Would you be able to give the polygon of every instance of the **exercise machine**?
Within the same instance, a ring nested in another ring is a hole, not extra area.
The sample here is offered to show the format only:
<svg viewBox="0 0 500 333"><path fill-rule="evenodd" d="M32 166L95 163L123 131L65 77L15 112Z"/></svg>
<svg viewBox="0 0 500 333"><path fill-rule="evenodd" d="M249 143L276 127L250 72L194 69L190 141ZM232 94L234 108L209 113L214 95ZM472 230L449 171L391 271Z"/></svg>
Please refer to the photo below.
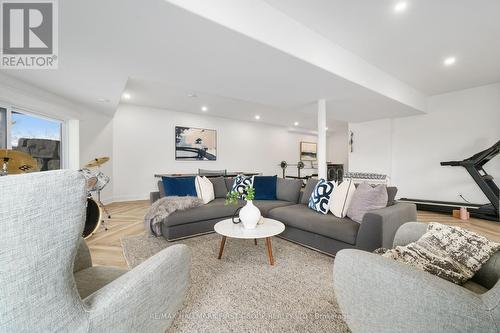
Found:
<svg viewBox="0 0 500 333"><path fill-rule="evenodd" d="M499 187L494 181L493 177L484 170L483 166L500 153L500 140L491 147L461 161L454 161L440 162L441 166L457 166L464 167L491 203L480 205L475 204L437 201L410 199L404 198L399 201L412 202L417 204L417 208L421 210L449 213L458 207L466 207L469 211L471 216L496 221L500 221L499 214Z"/></svg>

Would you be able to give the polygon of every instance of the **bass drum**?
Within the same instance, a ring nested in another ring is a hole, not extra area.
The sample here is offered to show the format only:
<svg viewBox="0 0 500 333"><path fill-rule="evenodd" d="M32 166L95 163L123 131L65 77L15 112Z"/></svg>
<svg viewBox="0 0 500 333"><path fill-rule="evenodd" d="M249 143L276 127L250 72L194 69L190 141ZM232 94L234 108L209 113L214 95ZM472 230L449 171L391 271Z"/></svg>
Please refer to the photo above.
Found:
<svg viewBox="0 0 500 333"><path fill-rule="evenodd" d="M93 235L97 230L101 222L101 213L102 215L101 209L93 198L89 197L88 199L87 197L86 217L84 229L82 236L86 239Z"/></svg>

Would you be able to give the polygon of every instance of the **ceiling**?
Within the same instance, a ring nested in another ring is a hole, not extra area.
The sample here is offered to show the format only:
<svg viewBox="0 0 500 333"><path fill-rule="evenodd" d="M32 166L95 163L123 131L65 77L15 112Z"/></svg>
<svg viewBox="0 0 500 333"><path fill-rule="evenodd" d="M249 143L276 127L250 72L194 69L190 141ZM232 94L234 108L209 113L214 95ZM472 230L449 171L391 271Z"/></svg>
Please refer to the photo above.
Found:
<svg viewBox="0 0 500 333"><path fill-rule="evenodd" d="M478 86L500 81L500 0L406 0L408 10L396 14L393 9L398 0L264 0L269 4L329 39L333 42L354 53L377 67L407 83L423 93L431 95ZM456 65L449 67L443 66L443 59L451 56L456 56Z"/></svg>
<svg viewBox="0 0 500 333"><path fill-rule="evenodd" d="M162 0L66 0L59 2L59 70L2 71L7 74L102 112L112 114L120 103L130 103L200 114L200 101L209 106L207 114L243 120L252 120L256 112L260 113L262 122L289 127L297 120L304 129L316 129L316 99L327 99L328 126L334 128L341 121L363 121L420 114L417 110L336 75ZM452 39L465 41L461 47L438 38L424 42L424 36L437 36L427 25L436 27L435 19L445 9L429 0L420 0L419 5L411 3L407 13L397 19L386 12L393 2L385 1L267 0L270 4L397 77L428 93L433 93L467 87L498 79L499 65L488 58L497 51L488 38L498 37L498 29L487 34L482 27L488 23L493 31L499 24L491 21L489 13L482 13L484 19L481 28L468 28L476 32L478 41L470 42L471 31ZM465 19L465 4L478 3L465 0L455 5L450 18L443 19L445 24L454 21L472 22ZM440 62L447 51L457 55L457 66L443 69ZM125 102L120 96L126 90L133 97ZM419 22L412 15L430 17L428 21ZM481 59L471 67L466 57ZM193 91L199 96L195 101L186 96ZM495 9L492 1L485 1L489 10ZM421 9L420 2L430 7ZM467 30L464 25L455 31ZM439 0L449 4L450 0Z"/></svg>

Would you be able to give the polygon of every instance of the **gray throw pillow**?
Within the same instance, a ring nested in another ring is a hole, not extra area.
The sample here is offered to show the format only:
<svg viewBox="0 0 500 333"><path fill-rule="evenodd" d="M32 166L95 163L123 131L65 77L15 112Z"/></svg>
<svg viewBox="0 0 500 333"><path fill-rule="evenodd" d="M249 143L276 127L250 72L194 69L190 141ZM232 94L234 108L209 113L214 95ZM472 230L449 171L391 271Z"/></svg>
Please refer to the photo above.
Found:
<svg viewBox="0 0 500 333"><path fill-rule="evenodd" d="M300 195L300 191L302 186L302 181L298 179L289 179L277 178L277 199L290 202L297 203Z"/></svg>
<svg viewBox="0 0 500 333"><path fill-rule="evenodd" d="M226 185L227 191L229 192L231 191L233 186L234 180L232 177L224 177L224 178Z"/></svg>
<svg viewBox="0 0 500 333"><path fill-rule="evenodd" d="M385 185L378 185L373 187L366 183L360 183L354 192L348 209L347 216L354 221L361 223L365 214L370 211L383 208L387 206L388 200L388 196L387 189Z"/></svg>
<svg viewBox="0 0 500 333"><path fill-rule="evenodd" d="M160 181L158 181L158 186L160 197L161 198L165 197L166 196L163 183L160 179Z"/></svg>
<svg viewBox="0 0 500 333"><path fill-rule="evenodd" d="M300 203L303 204L308 205L310 197L316 186L319 181L318 179L310 178L307 181L306 187L304 188L301 199Z"/></svg>
<svg viewBox="0 0 500 333"><path fill-rule="evenodd" d="M213 177L207 178L212 182L214 189L215 198L225 198L227 194L228 190L227 191L226 183L224 177L220 176L221 177Z"/></svg>
<svg viewBox="0 0 500 333"><path fill-rule="evenodd" d="M395 204L395 199L398 189L399 188L395 187L389 186L388 188L387 186L388 199L387 206L391 206Z"/></svg>
<svg viewBox="0 0 500 333"><path fill-rule="evenodd" d="M500 244L490 241L484 237L472 232L459 227L449 226L437 223L430 223L425 234L418 240L405 246L398 246L394 249L389 250L379 249L376 252L387 258L410 265L430 273L457 284L462 284L474 276L493 254L500 250Z"/></svg>

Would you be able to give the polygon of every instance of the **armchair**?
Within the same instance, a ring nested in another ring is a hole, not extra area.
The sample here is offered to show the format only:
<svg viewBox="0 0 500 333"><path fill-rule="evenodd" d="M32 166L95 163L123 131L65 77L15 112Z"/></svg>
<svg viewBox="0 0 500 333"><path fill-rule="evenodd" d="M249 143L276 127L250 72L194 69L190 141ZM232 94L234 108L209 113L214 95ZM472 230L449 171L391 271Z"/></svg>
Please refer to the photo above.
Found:
<svg viewBox="0 0 500 333"><path fill-rule="evenodd" d="M368 332L499 332L500 324L500 252L496 253L469 282L462 286L457 285L425 272L404 264L389 260L378 255L357 250L341 250L336 256L334 266L334 287L337 300L347 323L353 333ZM398 229L394 241L394 246L407 244L419 238L426 230L426 224L411 222L405 224Z"/></svg>
<svg viewBox="0 0 500 333"><path fill-rule="evenodd" d="M164 250L130 271L114 268L92 267L89 252L81 238L84 223L86 195L83 178L78 172L62 170L4 177L0 178L2 193L0 197L0 282L0 332L164 332L169 326L182 303L188 286L190 267L190 254L187 246L177 245Z"/></svg>

